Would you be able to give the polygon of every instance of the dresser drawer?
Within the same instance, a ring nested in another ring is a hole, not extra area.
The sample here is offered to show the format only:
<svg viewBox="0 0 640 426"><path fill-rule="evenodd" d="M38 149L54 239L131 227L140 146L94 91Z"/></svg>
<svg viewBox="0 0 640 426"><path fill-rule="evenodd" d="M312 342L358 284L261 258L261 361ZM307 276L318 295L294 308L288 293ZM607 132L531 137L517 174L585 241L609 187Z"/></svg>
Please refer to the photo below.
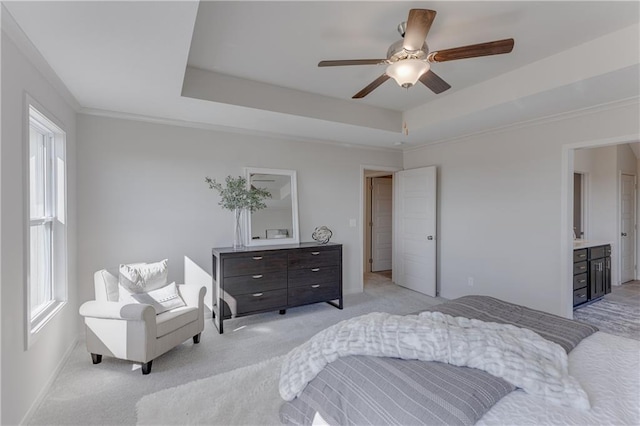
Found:
<svg viewBox="0 0 640 426"><path fill-rule="evenodd" d="M337 282L339 278L339 267L326 267L322 266L320 267L300 269L290 270L288 278L288 283L289 287L293 287L320 283Z"/></svg>
<svg viewBox="0 0 640 426"><path fill-rule="evenodd" d="M225 296L225 317L232 315L242 315L254 312L265 311L279 309L285 309L287 305L287 289L282 289L232 296Z"/></svg>
<svg viewBox="0 0 640 426"><path fill-rule="evenodd" d="M315 284L294 287L290 287L288 291L288 302L290 306L302 305L332 300L340 298L340 288L338 283L323 283L319 284Z"/></svg>
<svg viewBox="0 0 640 426"><path fill-rule="evenodd" d="M582 261L584 262L580 262L574 263L573 268L573 275L580 274L587 272L587 261Z"/></svg>
<svg viewBox="0 0 640 426"><path fill-rule="evenodd" d="M574 250L573 255L573 262L578 262L582 261L587 260L587 250L586 248L584 249Z"/></svg>
<svg viewBox="0 0 640 426"><path fill-rule="evenodd" d="M240 256L235 256L223 259L224 265L223 264L224 277L247 275L263 274L269 272L287 271L287 253L275 253L255 252Z"/></svg>
<svg viewBox="0 0 640 426"><path fill-rule="evenodd" d="M229 277L225 278L225 282L224 289L226 293L233 295L237 295L287 288L287 274L285 270L280 272L266 272L262 274L257 274Z"/></svg>
<svg viewBox="0 0 640 426"><path fill-rule="evenodd" d="M584 274L575 275L573 279L573 289L576 290L587 286L587 277L588 277L587 273L582 273Z"/></svg>
<svg viewBox="0 0 640 426"><path fill-rule="evenodd" d="M574 306L578 305L587 301L587 287L586 287L573 291L573 304Z"/></svg>
<svg viewBox="0 0 640 426"><path fill-rule="evenodd" d="M336 248L317 247L315 248L304 249L292 252L289 253L288 262L290 269L307 268L312 268L322 266L338 266L341 261L341 251Z"/></svg>

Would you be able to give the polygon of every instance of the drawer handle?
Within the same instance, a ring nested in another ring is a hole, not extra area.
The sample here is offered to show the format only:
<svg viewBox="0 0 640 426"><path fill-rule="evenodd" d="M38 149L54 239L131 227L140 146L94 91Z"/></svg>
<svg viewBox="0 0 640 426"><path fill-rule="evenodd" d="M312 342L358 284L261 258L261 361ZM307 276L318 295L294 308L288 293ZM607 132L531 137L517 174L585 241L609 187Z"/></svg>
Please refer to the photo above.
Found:
<svg viewBox="0 0 640 426"><path fill-rule="evenodd" d="M255 256L251 258L254 260L262 260L263 258L263 256Z"/></svg>
<svg viewBox="0 0 640 426"><path fill-rule="evenodd" d="M580 254L582 255L578 255L578 257L582 258L586 257L586 254Z"/></svg>
<svg viewBox="0 0 640 426"><path fill-rule="evenodd" d="M255 279L259 279L263 277L263 275L261 274L257 275L253 275L252 278Z"/></svg>
<svg viewBox="0 0 640 426"><path fill-rule="evenodd" d="M582 270L586 269L586 266L581 266L580 269Z"/></svg>
<svg viewBox="0 0 640 426"><path fill-rule="evenodd" d="M580 295L577 297L581 298L585 298L586 296L586 294L582 294L584 295Z"/></svg>
<svg viewBox="0 0 640 426"><path fill-rule="evenodd" d="M315 285L310 286L313 288L318 288L321 286L319 284L315 284Z"/></svg>
<svg viewBox="0 0 640 426"><path fill-rule="evenodd" d="M317 272L321 269L319 268L314 268L310 270L313 272Z"/></svg>
<svg viewBox="0 0 640 426"><path fill-rule="evenodd" d="M255 293L251 295L254 297L259 297L263 295L263 293Z"/></svg>
<svg viewBox="0 0 640 426"><path fill-rule="evenodd" d="M583 283L587 281L585 280L579 280L579 283Z"/></svg>
<svg viewBox="0 0 640 426"><path fill-rule="evenodd" d="M311 255L315 256L320 254L320 252L318 251L314 251L316 252L311 252Z"/></svg>

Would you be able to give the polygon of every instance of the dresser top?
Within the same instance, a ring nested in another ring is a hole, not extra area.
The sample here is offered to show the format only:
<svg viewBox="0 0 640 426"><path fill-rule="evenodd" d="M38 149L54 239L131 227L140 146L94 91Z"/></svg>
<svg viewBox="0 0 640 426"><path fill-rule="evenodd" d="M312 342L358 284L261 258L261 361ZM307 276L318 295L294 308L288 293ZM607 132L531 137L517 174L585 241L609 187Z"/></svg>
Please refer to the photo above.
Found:
<svg viewBox="0 0 640 426"><path fill-rule="evenodd" d="M242 250L235 250L231 247L223 247L213 248L212 252L214 255L230 253L237 253L265 251L285 250L320 247L340 247L341 244L328 242L330 243L323 244L315 242L302 242L304 243L261 246L254 246L246 247Z"/></svg>

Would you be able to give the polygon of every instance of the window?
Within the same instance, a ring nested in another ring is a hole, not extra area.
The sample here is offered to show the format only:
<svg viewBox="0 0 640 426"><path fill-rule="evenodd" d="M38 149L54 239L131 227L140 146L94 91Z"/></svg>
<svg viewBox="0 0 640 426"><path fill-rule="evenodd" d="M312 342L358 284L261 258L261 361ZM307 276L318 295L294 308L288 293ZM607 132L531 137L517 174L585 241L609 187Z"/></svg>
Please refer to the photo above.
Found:
<svg viewBox="0 0 640 426"><path fill-rule="evenodd" d="M29 105L28 152L28 188L29 192L28 209L29 226L28 233L28 251L27 308L30 336L38 331L63 306L67 296L66 275L66 202L65 135L62 130L32 105Z"/></svg>

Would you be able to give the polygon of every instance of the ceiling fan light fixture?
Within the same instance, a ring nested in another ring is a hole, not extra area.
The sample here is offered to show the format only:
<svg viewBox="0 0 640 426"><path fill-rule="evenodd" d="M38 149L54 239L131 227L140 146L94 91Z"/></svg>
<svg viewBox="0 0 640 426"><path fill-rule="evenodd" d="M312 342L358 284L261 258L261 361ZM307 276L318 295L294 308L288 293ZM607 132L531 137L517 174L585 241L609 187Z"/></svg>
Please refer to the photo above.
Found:
<svg viewBox="0 0 640 426"><path fill-rule="evenodd" d="M430 67L428 62L418 59L405 59L393 63L388 66L386 70L386 74L394 79L401 87L408 88L414 85L422 75L429 71Z"/></svg>

